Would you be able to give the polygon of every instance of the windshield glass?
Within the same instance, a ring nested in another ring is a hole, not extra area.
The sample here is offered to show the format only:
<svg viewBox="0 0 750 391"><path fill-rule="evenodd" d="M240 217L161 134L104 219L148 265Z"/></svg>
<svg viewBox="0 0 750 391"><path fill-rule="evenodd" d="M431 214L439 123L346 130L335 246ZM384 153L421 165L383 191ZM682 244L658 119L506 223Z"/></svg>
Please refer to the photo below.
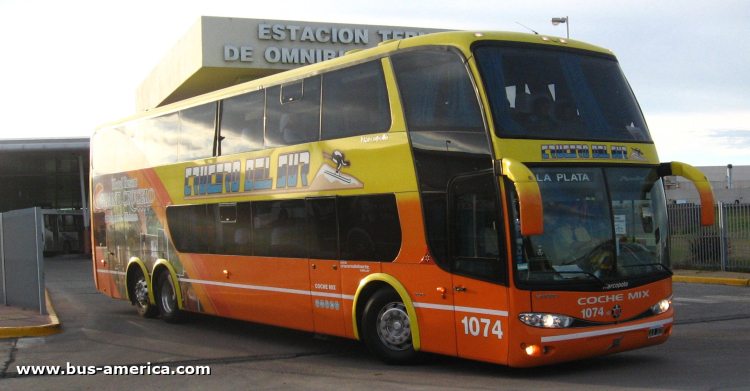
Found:
<svg viewBox="0 0 750 391"><path fill-rule="evenodd" d="M651 141L650 136L635 98L614 57L608 58L559 51L493 46L480 46L475 51L490 102L497 136L511 138L537 138L567 140L628 141Z"/></svg>
<svg viewBox="0 0 750 391"><path fill-rule="evenodd" d="M518 245L516 259L517 276L521 282L549 284L588 283L604 286L615 282L644 277L661 277L668 272L668 260L666 252L666 214L663 186L654 168L619 168L556 167L552 168L533 168L542 194L544 221L544 234L523 237L517 229Z"/></svg>

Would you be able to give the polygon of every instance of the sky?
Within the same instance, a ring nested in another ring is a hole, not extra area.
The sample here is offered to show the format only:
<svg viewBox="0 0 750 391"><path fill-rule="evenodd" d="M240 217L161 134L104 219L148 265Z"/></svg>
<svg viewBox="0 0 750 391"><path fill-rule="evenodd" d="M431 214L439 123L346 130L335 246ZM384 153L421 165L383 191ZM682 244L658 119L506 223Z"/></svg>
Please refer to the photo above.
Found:
<svg viewBox="0 0 750 391"><path fill-rule="evenodd" d="M135 91L144 79L201 15L245 18L403 26L463 30L529 31L518 22L545 35L566 36L566 25L553 26L550 18L569 16L570 37L610 49L615 53L644 113L661 161L681 161L697 166L750 165L750 50L746 41L750 38L750 1L744 0L630 0L626 1L592 0L545 1L523 0L382 0L316 1L194 0L64 1L0 0L0 112L5 124L0 130L0 138L87 137L99 125L135 114Z"/></svg>

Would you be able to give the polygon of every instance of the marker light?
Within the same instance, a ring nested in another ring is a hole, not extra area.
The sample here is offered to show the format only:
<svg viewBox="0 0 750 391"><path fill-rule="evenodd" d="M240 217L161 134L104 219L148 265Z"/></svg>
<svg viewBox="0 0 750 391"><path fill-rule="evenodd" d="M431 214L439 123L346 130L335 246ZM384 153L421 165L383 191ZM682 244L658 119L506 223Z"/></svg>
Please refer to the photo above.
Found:
<svg viewBox="0 0 750 391"><path fill-rule="evenodd" d="M656 315L661 314L667 311L671 306L673 298L673 296L671 296L666 299L661 300L653 306L651 308L652 312Z"/></svg>
<svg viewBox="0 0 750 391"><path fill-rule="evenodd" d="M529 345L525 347L525 352L526 350L527 355L532 356L539 356L541 352L541 348L539 346L535 345Z"/></svg>
<svg viewBox="0 0 750 391"><path fill-rule="evenodd" d="M565 39L561 38L559 40L560 43L566 44L569 42Z"/></svg>
<svg viewBox="0 0 750 391"><path fill-rule="evenodd" d="M521 313L519 316L519 320L526 324L534 327L547 328L565 328L570 326L573 322L573 318L571 317L557 314L535 313Z"/></svg>

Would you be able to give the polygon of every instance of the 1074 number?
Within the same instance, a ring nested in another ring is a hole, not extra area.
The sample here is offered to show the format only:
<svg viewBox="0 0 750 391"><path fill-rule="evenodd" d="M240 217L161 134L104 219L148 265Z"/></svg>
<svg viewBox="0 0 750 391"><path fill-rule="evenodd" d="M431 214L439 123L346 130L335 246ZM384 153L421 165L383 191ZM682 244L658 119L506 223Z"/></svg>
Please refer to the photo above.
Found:
<svg viewBox="0 0 750 391"><path fill-rule="evenodd" d="M466 335L479 336L480 334L484 337L487 337L491 334L496 335L498 339L502 339L503 334L500 320L496 320L493 324L491 319L484 318L470 317L465 316L461 321L464 326L464 331Z"/></svg>

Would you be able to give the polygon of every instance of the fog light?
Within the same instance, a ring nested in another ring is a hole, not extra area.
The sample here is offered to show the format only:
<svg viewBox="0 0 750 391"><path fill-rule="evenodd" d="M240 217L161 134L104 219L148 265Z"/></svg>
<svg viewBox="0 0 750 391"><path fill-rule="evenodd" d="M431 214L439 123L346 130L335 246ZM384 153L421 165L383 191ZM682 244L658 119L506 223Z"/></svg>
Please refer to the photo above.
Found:
<svg viewBox="0 0 750 391"><path fill-rule="evenodd" d="M539 356L541 353L541 349L539 346L535 345L527 345L525 349L527 355L532 356Z"/></svg>

